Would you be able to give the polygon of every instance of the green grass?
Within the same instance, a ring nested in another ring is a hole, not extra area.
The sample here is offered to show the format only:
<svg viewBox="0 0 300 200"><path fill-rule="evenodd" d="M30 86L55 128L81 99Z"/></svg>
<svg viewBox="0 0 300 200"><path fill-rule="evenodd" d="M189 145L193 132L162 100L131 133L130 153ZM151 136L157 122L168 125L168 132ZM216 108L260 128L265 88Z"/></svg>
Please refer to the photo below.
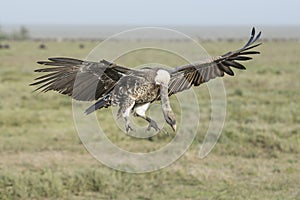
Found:
<svg viewBox="0 0 300 200"><path fill-rule="evenodd" d="M224 77L227 95L227 111L226 122L217 144L211 153L204 159L198 159L199 145L203 140L210 118L210 101L208 91L205 85L196 89L201 111L201 122L194 142L186 154L170 166L155 172L140 174L130 174L113 170L98 162L86 151L77 134L72 117L71 98L52 92L40 95L32 92L33 88L28 86L37 75L32 71L39 67L35 62L53 56L67 56L84 58L97 44L85 41L86 49L78 49L79 42L46 42L47 50L39 50L37 42L11 42L11 50L0 50L0 195L0 199L300 199L299 181L300 177L300 107L299 100L300 52L299 43L289 42L267 42L260 47L262 54L246 64L248 71L236 72L236 77ZM111 111L104 110L96 113L110 139L119 146L129 151L146 152L160 148L170 141L174 135L167 136L161 135L154 137L154 141L136 139L126 136L113 125L109 126ZM202 44L211 55L218 55L239 47L243 43L209 42ZM135 66L143 62L143 56L147 57L147 53L132 52L137 59L121 57L117 63L131 66ZM168 63L171 65L182 64L183 60L174 60L172 56L150 53L160 62ZM175 44L193 56L194 52L182 43ZM121 45L131 45L127 42L117 42L116 46ZM115 49L107 49L108 54Z"/></svg>

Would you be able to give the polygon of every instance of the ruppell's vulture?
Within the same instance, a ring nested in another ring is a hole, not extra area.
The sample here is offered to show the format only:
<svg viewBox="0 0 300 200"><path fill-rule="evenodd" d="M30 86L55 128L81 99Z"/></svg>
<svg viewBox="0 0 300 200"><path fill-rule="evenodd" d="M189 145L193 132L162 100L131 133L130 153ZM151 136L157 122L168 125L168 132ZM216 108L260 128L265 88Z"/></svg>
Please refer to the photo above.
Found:
<svg viewBox="0 0 300 200"><path fill-rule="evenodd" d="M260 52L251 50L262 43L254 43L260 38L261 32L256 35L253 27L250 39L242 48L208 60L200 61L190 64L169 69L157 67L147 67L139 69L132 69L104 60L97 62L85 61L77 59L60 57L50 58L46 61L38 61L37 63L48 67L35 70L35 72L45 72L48 74L38 77L32 85L40 85L37 89L43 92L47 92L51 90L57 91L62 94L68 95L77 100L82 101L97 101L84 112L89 114L96 110L113 106L119 106L117 117L124 117L126 132L130 130L134 130L130 122L130 113L142 118L149 122L148 130L152 128L158 131L160 129L155 121L146 115L146 112L152 102L160 99L163 114L166 121L175 132L176 128L176 119L169 102L169 96L188 89L193 86L197 86L217 77L222 77L226 74L233 76L232 68L243 70L247 69L238 62L252 59L250 55L259 53Z"/></svg>

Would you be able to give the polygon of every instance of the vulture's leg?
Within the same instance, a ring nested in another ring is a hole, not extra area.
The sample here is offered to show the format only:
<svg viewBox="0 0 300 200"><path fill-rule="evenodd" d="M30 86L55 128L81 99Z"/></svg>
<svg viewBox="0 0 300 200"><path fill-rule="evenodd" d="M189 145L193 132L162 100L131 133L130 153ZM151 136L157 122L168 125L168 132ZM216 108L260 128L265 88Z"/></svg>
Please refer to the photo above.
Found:
<svg viewBox="0 0 300 200"><path fill-rule="evenodd" d="M135 104L135 101L133 99L127 98L120 104L120 107L118 111L118 115L116 116L120 117L122 116L124 118L125 122L125 128L127 134L130 131L128 130L134 131L136 131L135 130L131 124L130 119L130 115L131 111Z"/></svg>
<svg viewBox="0 0 300 200"><path fill-rule="evenodd" d="M131 117L128 116L124 117L125 121L125 129L127 134L129 131L129 130L134 131L135 131L135 130L130 122L130 118Z"/></svg>
<svg viewBox="0 0 300 200"><path fill-rule="evenodd" d="M135 116L139 117L147 121L149 124L146 130L149 131L151 130L152 127L155 131L162 131L166 132L164 130L159 128L157 124L154 120L147 116L146 117L146 112L148 109L150 105L150 103L145 103L147 104L144 104L136 106L134 114L135 114Z"/></svg>
<svg viewBox="0 0 300 200"><path fill-rule="evenodd" d="M154 127L155 131L160 131L161 130L158 126L156 122L149 117L146 116L145 121L146 119L149 123L149 124L146 130L149 131L150 131L152 127L153 129Z"/></svg>
<svg viewBox="0 0 300 200"><path fill-rule="evenodd" d="M147 104L144 104L136 106L134 114L135 114L135 116L139 117L145 120L149 123L149 125L147 129L147 131L150 131L152 126L156 131L159 131L160 130L156 122L150 118L151 117L146 116L146 112L148 109L150 105L150 103L145 103Z"/></svg>

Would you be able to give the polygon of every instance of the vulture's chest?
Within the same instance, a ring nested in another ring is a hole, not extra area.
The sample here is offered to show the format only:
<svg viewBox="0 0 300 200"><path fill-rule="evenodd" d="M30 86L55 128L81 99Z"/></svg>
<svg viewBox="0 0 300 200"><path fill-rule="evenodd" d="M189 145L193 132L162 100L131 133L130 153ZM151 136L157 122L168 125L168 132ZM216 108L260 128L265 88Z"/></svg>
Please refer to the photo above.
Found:
<svg viewBox="0 0 300 200"><path fill-rule="evenodd" d="M157 98L159 90L159 86L154 83L155 82L150 82L145 79L140 77L129 76L120 81L119 84L114 88L114 92L115 96L119 96L121 98L128 97L134 99L136 103L144 103L153 101Z"/></svg>
<svg viewBox="0 0 300 200"><path fill-rule="evenodd" d="M151 84L143 84L136 88L136 89L131 96L135 99L136 99L136 103L142 103L151 102L155 100L157 98L159 90L159 86L153 83L149 83Z"/></svg>

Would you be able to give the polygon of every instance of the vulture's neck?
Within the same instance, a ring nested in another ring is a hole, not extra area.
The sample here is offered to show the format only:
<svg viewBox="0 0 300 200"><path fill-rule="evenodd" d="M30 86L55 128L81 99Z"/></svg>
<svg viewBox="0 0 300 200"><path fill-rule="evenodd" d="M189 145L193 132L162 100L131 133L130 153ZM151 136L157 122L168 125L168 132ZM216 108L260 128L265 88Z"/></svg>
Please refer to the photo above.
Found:
<svg viewBox="0 0 300 200"><path fill-rule="evenodd" d="M160 92L161 104L163 113L165 118L168 116L168 112L173 112L170 105L168 94L168 85L162 84L160 86Z"/></svg>

